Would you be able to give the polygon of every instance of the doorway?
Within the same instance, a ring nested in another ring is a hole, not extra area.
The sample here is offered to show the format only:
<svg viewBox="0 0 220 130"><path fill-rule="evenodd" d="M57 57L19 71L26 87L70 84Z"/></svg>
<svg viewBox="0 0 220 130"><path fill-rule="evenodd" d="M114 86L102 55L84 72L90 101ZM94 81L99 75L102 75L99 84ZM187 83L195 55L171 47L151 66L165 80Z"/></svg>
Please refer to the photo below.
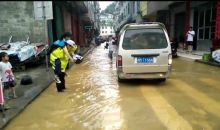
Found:
<svg viewBox="0 0 220 130"><path fill-rule="evenodd" d="M184 16L185 14L186 13L183 12L175 14L175 20L174 31L174 35L178 42L180 43L184 43L185 42L184 38L185 40L184 29Z"/></svg>

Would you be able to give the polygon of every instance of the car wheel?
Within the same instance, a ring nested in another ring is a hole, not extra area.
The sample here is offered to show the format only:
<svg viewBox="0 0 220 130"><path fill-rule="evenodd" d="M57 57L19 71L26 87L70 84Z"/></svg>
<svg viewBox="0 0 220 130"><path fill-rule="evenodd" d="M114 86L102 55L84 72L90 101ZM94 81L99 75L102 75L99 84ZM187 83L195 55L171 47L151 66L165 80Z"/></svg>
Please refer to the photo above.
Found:
<svg viewBox="0 0 220 130"><path fill-rule="evenodd" d="M119 81L117 82L121 82L125 81L118 76L117 80Z"/></svg>
<svg viewBox="0 0 220 130"><path fill-rule="evenodd" d="M165 82L166 80L166 78L162 78L164 79L160 79L157 81L161 82Z"/></svg>

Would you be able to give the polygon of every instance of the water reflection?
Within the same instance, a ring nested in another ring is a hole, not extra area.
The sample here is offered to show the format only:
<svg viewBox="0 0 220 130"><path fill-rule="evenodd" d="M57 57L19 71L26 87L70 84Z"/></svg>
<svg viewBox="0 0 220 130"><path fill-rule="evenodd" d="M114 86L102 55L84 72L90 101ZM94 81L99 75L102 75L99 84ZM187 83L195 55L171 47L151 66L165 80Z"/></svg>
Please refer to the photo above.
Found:
<svg viewBox="0 0 220 130"><path fill-rule="evenodd" d="M82 72L80 76L82 80L81 83L83 87L81 87L75 90L71 99L71 100L74 105L72 115L72 117L75 123L82 124L82 128L83 127L90 130L96 130L100 129L107 130L117 130L121 128L122 122L122 114L120 105L118 104L120 100L119 91L119 87L117 84L116 78L113 78L116 72L111 69L116 69L113 63L105 56L103 54L107 55L107 51L102 48L96 48L100 50L93 51L96 52L88 57L89 65L89 71Z"/></svg>

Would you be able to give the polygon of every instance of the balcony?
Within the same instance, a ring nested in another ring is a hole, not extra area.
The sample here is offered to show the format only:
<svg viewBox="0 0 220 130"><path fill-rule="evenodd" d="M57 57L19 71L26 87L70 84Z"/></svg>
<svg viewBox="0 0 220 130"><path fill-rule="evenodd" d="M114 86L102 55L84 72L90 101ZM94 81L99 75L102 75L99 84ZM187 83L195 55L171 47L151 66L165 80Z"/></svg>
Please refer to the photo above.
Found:
<svg viewBox="0 0 220 130"><path fill-rule="evenodd" d="M81 13L88 13L88 7L87 9L88 3L87 2L81 1L75 1L75 3L79 9Z"/></svg>

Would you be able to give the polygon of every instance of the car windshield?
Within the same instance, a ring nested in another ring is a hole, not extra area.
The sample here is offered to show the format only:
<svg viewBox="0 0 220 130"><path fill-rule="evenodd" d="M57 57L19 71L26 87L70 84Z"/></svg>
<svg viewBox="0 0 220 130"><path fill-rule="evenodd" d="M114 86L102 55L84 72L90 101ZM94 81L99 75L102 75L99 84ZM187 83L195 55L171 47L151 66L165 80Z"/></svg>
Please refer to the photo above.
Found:
<svg viewBox="0 0 220 130"><path fill-rule="evenodd" d="M145 29L129 29L125 31L125 33L123 41L122 48L126 50L143 49L159 49L166 48L168 45L165 34L163 30L159 28L149 28Z"/></svg>

